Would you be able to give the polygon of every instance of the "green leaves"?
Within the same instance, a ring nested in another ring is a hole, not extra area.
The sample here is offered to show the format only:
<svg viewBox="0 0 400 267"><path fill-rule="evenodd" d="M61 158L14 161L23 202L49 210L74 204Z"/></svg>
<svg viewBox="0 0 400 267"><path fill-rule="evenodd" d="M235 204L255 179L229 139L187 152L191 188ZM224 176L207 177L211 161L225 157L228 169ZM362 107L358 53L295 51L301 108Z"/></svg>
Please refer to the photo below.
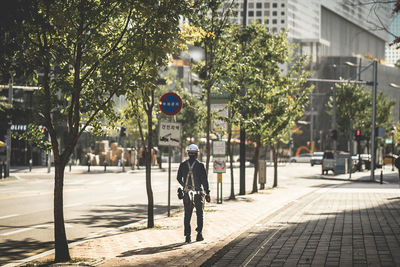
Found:
<svg viewBox="0 0 400 267"><path fill-rule="evenodd" d="M20 133L13 133L13 138L15 138L21 140L25 140L31 145L35 146L44 151L47 153L49 153L51 149L51 144L48 140L48 135L47 131L45 127L33 124L28 124L27 130L25 132L18 134Z"/></svg>
<svg viewBox="0 0 400 267"><path fill-rule="evenodd" d="M306 88L305 84L310 73L304 71L307 63L306 58L296 58L292 55L293 47L287 43L285 32L276 35L268 32L263 25L254 24L244 28L237 26L231 26L223 36L219 50L214 57L222 77L230 77L222 83L216 83L216 87L224 88L231 96L230 109L233 111L229 121L236 122L241 119L245 124L248 132L254 136L261 135L263 143L270 143L285 136L294 122L303 112L311 88Z"/></svg>
<svg viewBox="0 0 400 267"><path fill-rule="evenodd" d="M336 85L336 91L337 123L339 130L348 136L350 130L349 127L349 119L353 119L353 129L359 129L368 136L371 132L372 96L369 89L353 84L342 83ZM376 122L378 127L390 128L391 124L390 115L394 105L394 100L389 101L385 95L380 91L377 96ZM328 104L331 110L333 109L332 98Z"/></svg>

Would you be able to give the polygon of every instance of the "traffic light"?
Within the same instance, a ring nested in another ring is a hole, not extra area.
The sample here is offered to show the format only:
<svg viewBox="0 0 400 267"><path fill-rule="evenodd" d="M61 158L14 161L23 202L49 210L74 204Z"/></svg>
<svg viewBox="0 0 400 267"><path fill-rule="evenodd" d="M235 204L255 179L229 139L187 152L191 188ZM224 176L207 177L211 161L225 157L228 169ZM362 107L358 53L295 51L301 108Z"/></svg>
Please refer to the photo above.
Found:
<svg viewBox="0 0 400 267"><path fill-rule="evenodd" d="M355 133L355 140L359 141L360 139L361 141L361 130L356 130Z"/></svg>

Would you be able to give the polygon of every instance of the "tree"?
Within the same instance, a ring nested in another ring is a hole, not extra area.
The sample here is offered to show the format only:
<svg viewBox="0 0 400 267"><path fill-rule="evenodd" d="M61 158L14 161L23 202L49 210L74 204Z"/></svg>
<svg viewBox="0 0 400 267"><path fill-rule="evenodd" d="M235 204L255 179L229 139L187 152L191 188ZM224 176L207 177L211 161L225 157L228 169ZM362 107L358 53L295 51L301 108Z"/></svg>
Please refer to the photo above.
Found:
<svg viewBox="0 0 400 267"><path fill-rule="evenodd" d="M370 128L371 120L371 111L369 107L371 106L371 98L364 88L356 84L346 83L336 84L336 100L337 116L336 120L339 131L343 133L345 136L349 136L350 132L349 123L351 119L353 122L353 128L362 130L363 133L366 133L366 130ZM331 111L333 108L333 99L332 98L328 104Z"/></svg>
<svg viewBox="0 0 400 267"><path fill-rule="evenodd" d="M350 134L350 125L349 120L353 120L353 129L359 129L368 139L371 134L372 95L364 88L355 84L343 83L341 84L336 84L336 95L337 121L338 129L348 137ZM377 94L376 109L376 126L385 128L388 132L391 127L391 115L395 102L394 100L389 100L382 91ZM331 113L333 108L333 99L328 104Z"/></svg>
<svg viewBox="0 0 400 267"><path fill-rule="evenodd" d="M192 95L188 92L183 90L181 91L177 90L178 93L182 99L183 107L181 111L177 114L176 118L177 122L180 122L182 126L182 139L182 147L185 147L191 143L190 141L188 142L187 140L198 140L204 132L204 120L206 116L206 109L202 101L197 97Z"/></svg>
<svg viewBox="0 0 400 267"><path fill-rule="evenodd" d="M211 91L215 83L220 77L219 70L215 63L215 54L221 46L219 44L221 36L229 25L229 18L232 13L232 8L234 4L234 0L229 1L223 0L200 0L195 2L193 16L191 22L194 26L201 28L206 33L198 44L204 49L205 55L205 61L196 65L195 70L199 73L199 77L202 79L201 84L205 90L204 94L205 94L207 108L206 127L206 147L207 151L206 168L207 174L209 169L210 153L210 132L211 118L210 97Z"/></svg>
<svg viewBox="0 0 400 267"><path fill-rule="evenodd" d="M400 37L397 32L391 32L387 25L384 22L381 17L378 16L378 14L377 9L382 8L387 9L388 5L391 5L392 9L391 17L398 15L400 11L400 0L371 0L369 1L358 1L355 3L349 1L345 4L354 8L357 6L369 6L370 8L371 13L374 13L377 18L379 22L377 23L372 23L372 25L376 28L375 30L379 31L383 31L382 30L387 32L391 35L393 40L390 44L390 46L395 45L396 49L400 48Z"/></svg>
<svg viewBox="0 0 400 267"><path fill-rule="evenodd" d="M256 144L254 159L255 166L253 184L253 192L257 192L258 159L261 145L268 144L273 144L284 137L293 123L303 112L311 87L305 88L306 79L310 74L305 71L306 63L305 58L296 59L292 57L293 49L287 42L285 33L273 34L267 31L263 25L253 24L244 29L238 26L232 26L224 36L221 50L216 55L216 66L220 66L220 71L226 79L222 79L219 85L231 95L229 107L230 111L229 123L236 123L243 120L250 137ZM247 89L247 93L244 97L240 93L243 84ZM281 69L283 64L287 64L287 71L285 74ZM228 143L229 147L231 135L228 135Z"/></svg>
<svg viewBox="0 0 400 267"><path fill-rule="evenodd" d="M41 118L38 124L44 124L51 138L51 145L54 156L55 170L54 209L55 261L62 262L70 259L64 223L63 204L63 191L64 169L80 136L90 124L96 129L100 129L102 119L114 119L113 96L123 94L131 84L140 79L146 63L163 62L170 47L168 42L176 39L179 31L178 23L180 15L186 15L189 6L187 1L140 1L134 0L112 1L52 1L37 0L18 2L18 8L11 10L13 18L21 18L21 31L17 32L10 31L11 38L22 41L25 48L24 55L43 76L39 93L43 102L37 107ZM55 129L66 126L69 138L63 147L59 142L59 134ZM146 74L153 74L151 78L155 76L150 70L146 70ZM13 60L19 55L15 54L8 60ZM159 39L155 39L155 33L160 33ZM149 54L150 50L158 53ZM24 8L29 6L28 13Z"/></svg>

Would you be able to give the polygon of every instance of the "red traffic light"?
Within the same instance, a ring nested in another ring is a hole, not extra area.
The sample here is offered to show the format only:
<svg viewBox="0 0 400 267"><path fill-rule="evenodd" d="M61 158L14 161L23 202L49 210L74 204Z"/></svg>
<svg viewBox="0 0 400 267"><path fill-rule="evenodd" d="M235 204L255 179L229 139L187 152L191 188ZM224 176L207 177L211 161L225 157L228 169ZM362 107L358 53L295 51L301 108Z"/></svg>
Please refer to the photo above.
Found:
<svg viewBox="0 0 400 267"><path fill-rule="evenodd" d="M361 135L361 131L360 130L356 130L356 136L360 136Z"/></svg>

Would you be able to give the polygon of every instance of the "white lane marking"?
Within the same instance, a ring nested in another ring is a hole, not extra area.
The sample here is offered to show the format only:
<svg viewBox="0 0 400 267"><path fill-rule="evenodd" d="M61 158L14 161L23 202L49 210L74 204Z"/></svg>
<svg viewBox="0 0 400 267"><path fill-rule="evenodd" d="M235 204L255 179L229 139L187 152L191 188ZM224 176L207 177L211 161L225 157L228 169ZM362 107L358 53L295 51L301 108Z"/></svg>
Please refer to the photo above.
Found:
<svg viewBox="0 0 400 267"><path fill-rule="evenodd" d="M124 192L131 191L131 189L126 187L118 187L114 189L119 192Z"/></svg>
<svg viewBox="0 0 400 267"><path fill-rule="evenodd" d="M77 203L73 204L65 205L64 208L74 207L77 206L83 205L83 203Z"/></svg>
<svg viewBox="0 0 400 267"><path fill-rule="evenodd" d="M12 217L19 216L19 214L10 214L12 215L8 215L0 217L0 219L4 219Z"/></svg>
<svg viewBox="0 0 400 267"><path fill-rule="evenodd" d="M14 174L11 176L13 176L18 180L25 180L23 179L19 176Z"/></svg>
<svg viewBox="0 0 400 267"><path fill-rule="evenodd" d="M124 196L120 196L122 197L116 197L108 199L112 201L124 199L128 197Z"/></svg>
<svg viewBox="0 0 400 267"><path fill-rule="evenodd" d="M105 182L101 181L95 181L87 183L87 185L95 185L102 184Z"/></svg>
<svg viewBox="0 0 400 267"><path fill-rule="evenodd" d="M5 233L1 234L0 235L1 236L6 236L15 234L26 231L33 229L31 228L23 228L25 229L21 229Z"/></svg>
<svg viewBox="0 0 400 267"><path fill-rule="evenodd" d="M40 191L36 191L38 190L34 191L24 191L20 192L20 194L25 195L36 194L42 192Z"/></svg>
<svg viewBox="0 0 400 267"><path fill-rule="evenodd" d="M1 234L0 235L1 236L7 236L23 232L35 229L46 229L53 228L54 226L54 224L39 224L41 225L37 225L29 227L26 228L13 231ZM72 225L70 224L65 224L65 228L72 228Z"/></svg>

